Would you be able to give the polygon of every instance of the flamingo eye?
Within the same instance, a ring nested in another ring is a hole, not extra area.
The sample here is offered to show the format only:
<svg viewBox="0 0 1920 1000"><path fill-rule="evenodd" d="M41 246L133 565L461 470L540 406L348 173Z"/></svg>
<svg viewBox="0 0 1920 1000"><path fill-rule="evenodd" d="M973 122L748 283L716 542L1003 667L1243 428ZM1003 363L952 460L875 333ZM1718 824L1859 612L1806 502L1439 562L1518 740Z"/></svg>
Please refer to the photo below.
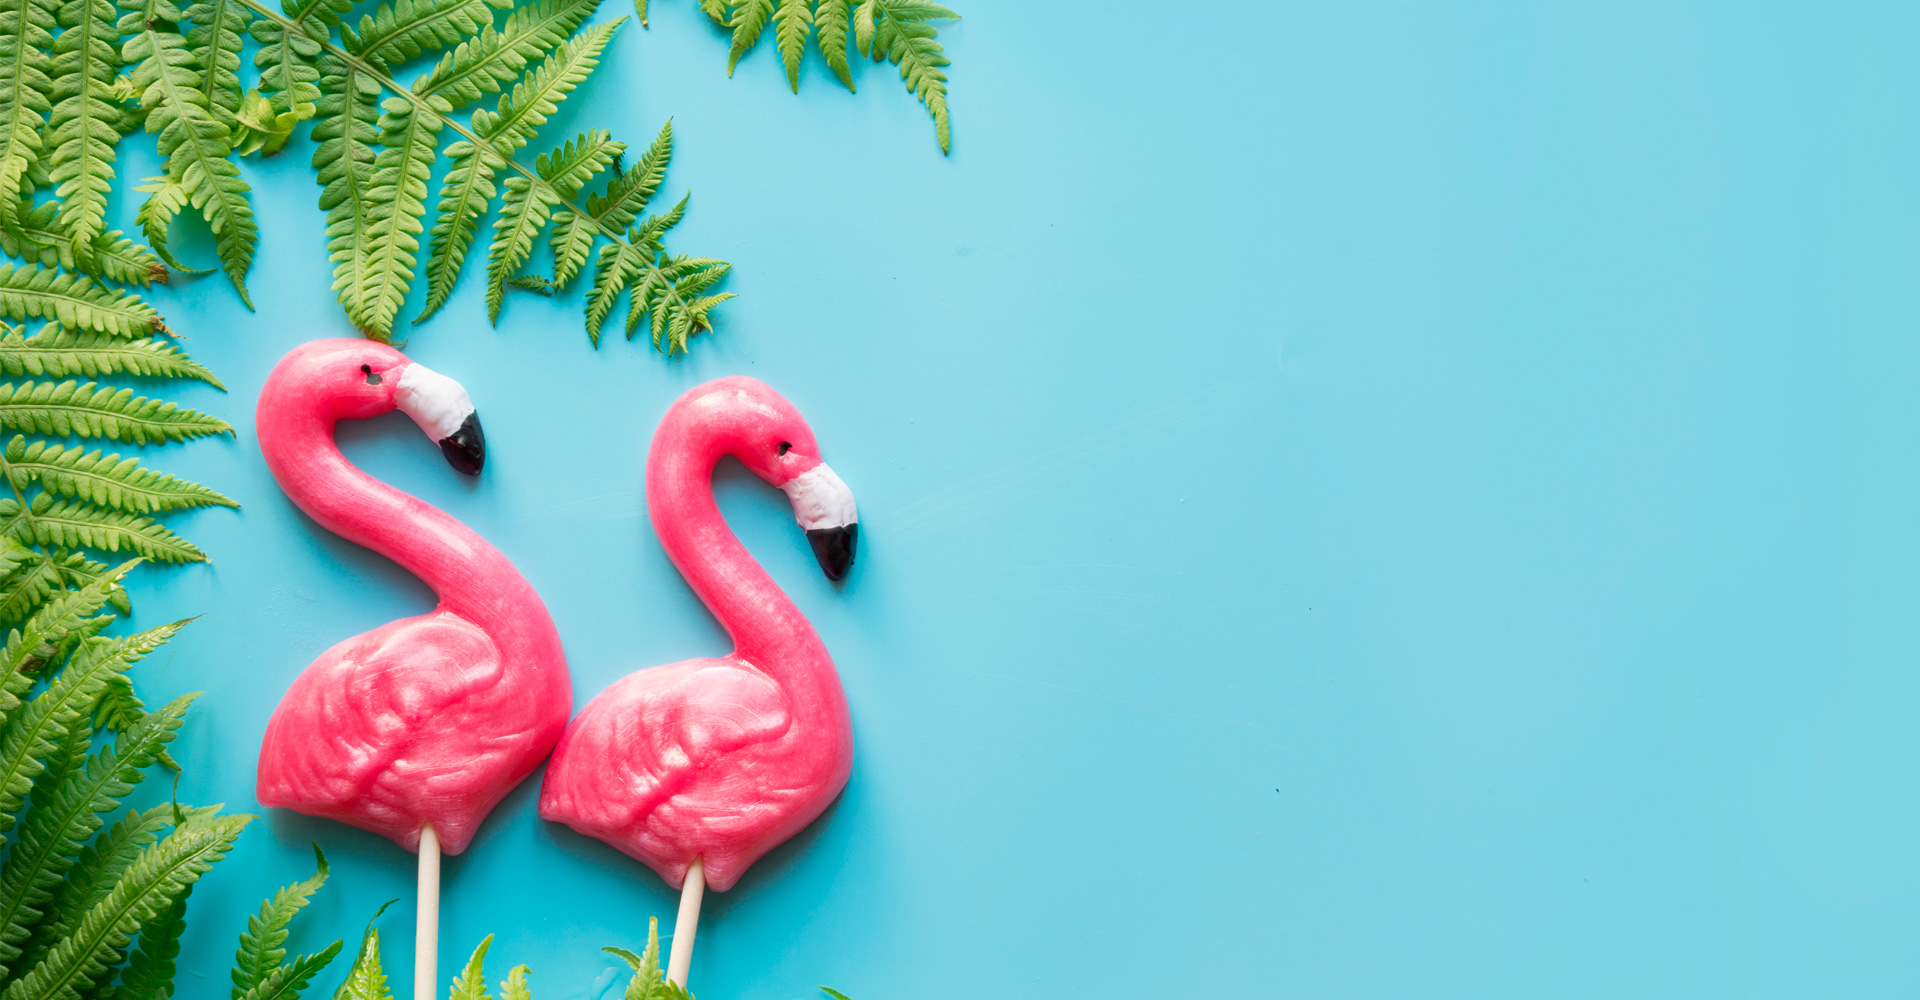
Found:
<svg viewBox="0 0 1920 1000"><path fill-rule="evenodd" d="M779 442L777 455L784 456L792 447L791 442L784 441Z"/></svg>
<svg viewBox="0 0 1920 1000"><path fill-rule="evenodd" d="M360 366L360 370L365 376L367 385L377 385L381 384L382 380L381 374L373 372L369 364L364 364Z"/></svg>

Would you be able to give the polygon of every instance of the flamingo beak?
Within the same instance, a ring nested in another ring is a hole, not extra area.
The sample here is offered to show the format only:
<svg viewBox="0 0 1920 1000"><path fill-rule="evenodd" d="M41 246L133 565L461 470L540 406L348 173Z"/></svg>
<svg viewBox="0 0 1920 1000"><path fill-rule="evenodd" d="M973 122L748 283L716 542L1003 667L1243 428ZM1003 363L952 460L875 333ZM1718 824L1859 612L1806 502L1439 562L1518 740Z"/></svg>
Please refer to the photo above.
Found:
<svg viewBox="0 0 1920 1000"><path fill-rule="evenodd" d="M797 521L805 530L811 547L825 575L832 581L843 580L855 559L858 536L857 511L852 492L827 465L822 463L796 477L781 487L792 503Z"/></svg>
<svg viewBox="0 0 1920 1000"><path fill-rule="evenodd" d="M456 381L415 362L406 366L400 376L395 395L396 406L411 417L440 448L448 463L459 472L472 476L482 472L485 459L485 438L474 407L465 389Z"/></svg>

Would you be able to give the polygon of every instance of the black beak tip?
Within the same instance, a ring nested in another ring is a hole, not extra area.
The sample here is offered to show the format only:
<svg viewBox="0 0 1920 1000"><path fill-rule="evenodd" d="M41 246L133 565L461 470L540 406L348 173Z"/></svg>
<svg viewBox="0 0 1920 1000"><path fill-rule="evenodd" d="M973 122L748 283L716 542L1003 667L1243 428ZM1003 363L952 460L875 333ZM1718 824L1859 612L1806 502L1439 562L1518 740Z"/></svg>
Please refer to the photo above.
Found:
<svg viewBox="0 0 1920 1000"><path fill-rule="evenodd" d="M828 579L837 582L846 576L855 558L858 534L858 523L838 527L811 529L806 532L809 542L820 565Z"/></svg>
<svg viewBox="0 0 1920 1000"><path fill-rule="evenodd" d="M476 414L468 414L458 431L438 442L443 454L454 469L466 475L477 476L483 469L485 458L485 444L484 435Z"/></svg>

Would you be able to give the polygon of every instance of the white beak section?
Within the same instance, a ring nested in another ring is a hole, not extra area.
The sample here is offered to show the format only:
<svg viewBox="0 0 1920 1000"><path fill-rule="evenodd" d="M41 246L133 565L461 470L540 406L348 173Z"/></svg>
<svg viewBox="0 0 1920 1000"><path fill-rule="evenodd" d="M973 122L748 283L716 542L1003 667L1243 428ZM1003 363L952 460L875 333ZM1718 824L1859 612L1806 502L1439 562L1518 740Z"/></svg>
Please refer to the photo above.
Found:
<svg viewBox="0 0 1920 1000"><path fill-rule="evenodd" d="M781 487L790 499L799 525L806 530L843 527L857 522L855 501L851 491L830 467L823 463L791 480Z"/></svg>
<svg viewBox="0 0 1920 1000"><path fill-rule="evenodd" d="M411 417L433 441L439 442L455 434L475 411L467 392L458 382L417 363L412 363L403 369L396 390L396 406Z"/></svg>

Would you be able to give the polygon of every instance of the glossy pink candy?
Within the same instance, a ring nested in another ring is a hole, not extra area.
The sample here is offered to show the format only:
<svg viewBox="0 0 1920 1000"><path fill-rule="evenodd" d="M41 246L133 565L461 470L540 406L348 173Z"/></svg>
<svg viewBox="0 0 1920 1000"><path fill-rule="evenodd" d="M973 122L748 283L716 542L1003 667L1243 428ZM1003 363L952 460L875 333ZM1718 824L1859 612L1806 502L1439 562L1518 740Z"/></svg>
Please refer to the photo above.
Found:
<svg viewBox="0 0 1920 1000"><path fill-rule="evenodd" d="M329 648L297 678L269 721L257 772L260 802L338 820L384 835L417 852L422 825L431 822L445 853L460 854L490 809L541 762L564 729L572 692L559 637L541 599L503 554L444 512L368 476L348 462L333 442L334 423L404 409L438 438L456 468L478 472L478 425L458 384L412 364L401 352L363 339L310 342L290 352L267 378L257 410L258 436L269 468L289 497L323 528L392 559L432 587L441 601L432 613L393 622ZM471 452L456 452L450 430L461 418L419 387L450 393L466 410Z"/></svg>
<svg viewBox="0 0 1920 1000"><path fill-rule="evenodd" d="M727 528L711 493L711 473L722 455L734 455L759 477L787 491L828 575L838 579L851 563L855 526L851 495L820 459L812 431L790 403L758 380L734 376L698 386L673 403L654 436L645 477L649 515L668 556L737 644L733 655L643 669L619 681L592 700L568 728L546 772L540 814L606 842L648 864L672 886L681 887L692 860L702 859L707 885L725 891L758 858L819 816L843 788L851 769L852 742L847 704L833 663L815 630Z"/></svg>

